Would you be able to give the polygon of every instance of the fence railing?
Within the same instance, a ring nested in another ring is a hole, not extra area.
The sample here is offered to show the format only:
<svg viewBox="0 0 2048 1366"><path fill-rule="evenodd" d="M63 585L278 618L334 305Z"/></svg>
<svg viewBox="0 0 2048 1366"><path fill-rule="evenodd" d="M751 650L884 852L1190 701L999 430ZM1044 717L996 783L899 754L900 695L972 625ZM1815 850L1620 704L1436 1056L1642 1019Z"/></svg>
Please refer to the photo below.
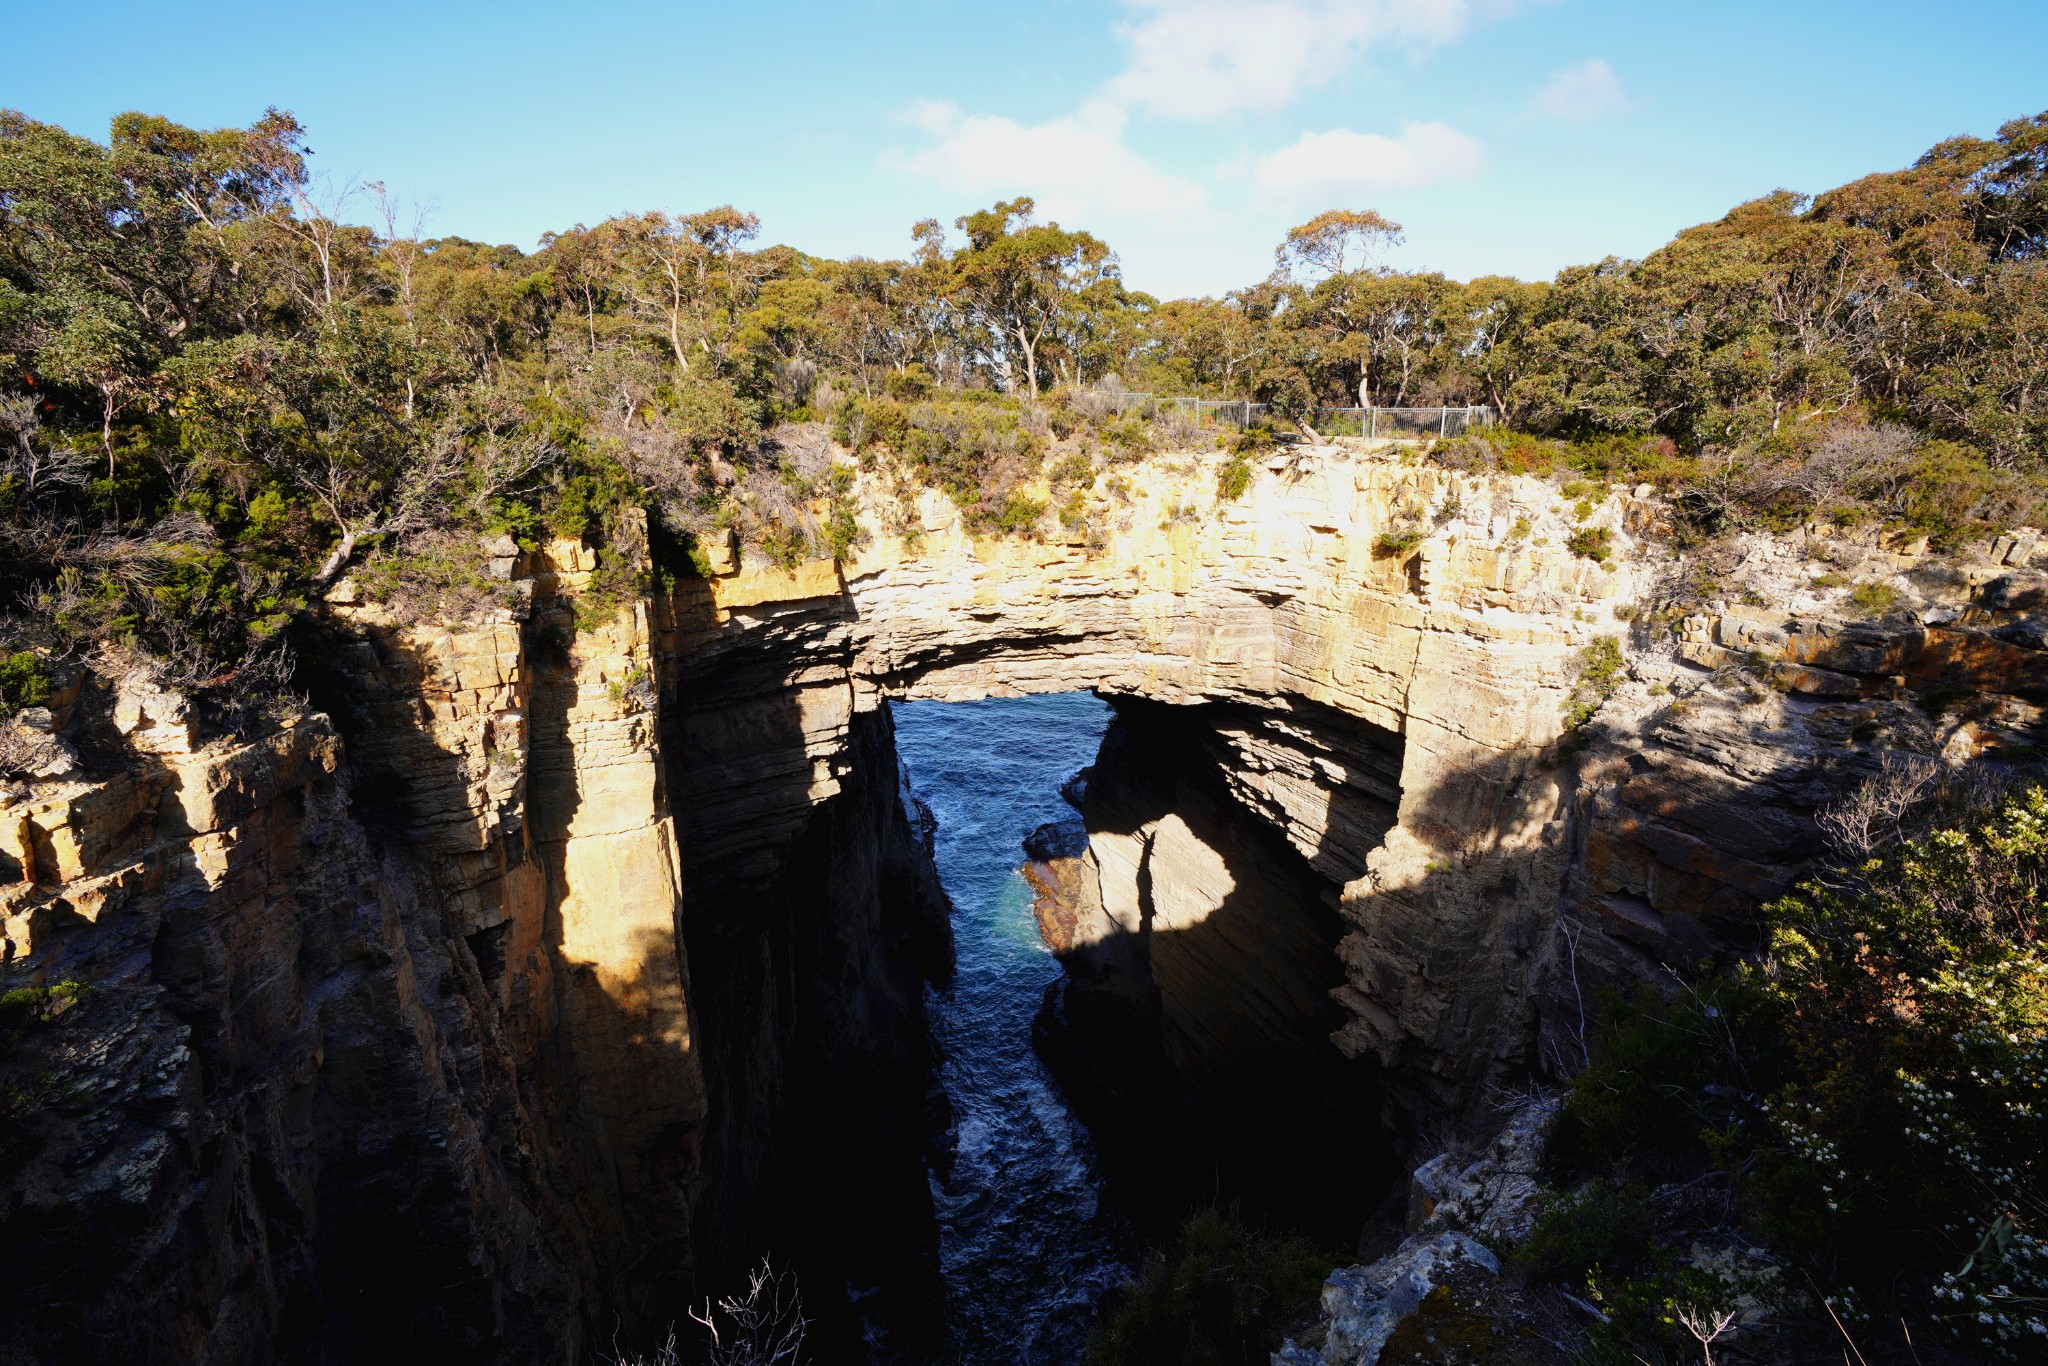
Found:
<svg viewBox="0 0 2048 1366"><path fill-rule="evenodd" d="M1495 411L1486 405L1450 407L1324 407L1316 409L1308 424L1320 435L1384 438L1446 437L1497 421ZM1159 396L1146 393L1125 392L1102 397L1113 401L1118 417L1134 410L1150 417L1162 412L1181 412L1203 426L1220 423L1246 428L1275 414L1271 405L1246 401Z"/></svg>

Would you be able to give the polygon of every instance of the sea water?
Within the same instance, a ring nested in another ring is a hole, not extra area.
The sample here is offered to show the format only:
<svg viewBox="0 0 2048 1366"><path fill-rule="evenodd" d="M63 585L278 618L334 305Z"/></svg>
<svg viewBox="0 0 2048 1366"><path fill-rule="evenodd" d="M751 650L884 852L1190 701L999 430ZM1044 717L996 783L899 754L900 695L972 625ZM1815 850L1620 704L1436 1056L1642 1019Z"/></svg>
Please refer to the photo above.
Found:
<svg viewBox="0 0 2048 1366"><path fill-rule="evenodd" d="M964 1366L1070 1363L1078 1359L1098 1297L1126 1276L1130 1242L1121 1220L1104 1204L1094 1145L1031 1046L1031 1020L1061 969L1037 934L1030 889L1020 874L1022 837L1043 823L1075 814L1057 792L1062 781L1093 759L1111 710L1092 694L1074 693L963 703L895 703L897 742L913 791L937 816L935 851L938 871L953 903L957 969L951 984L927 998L931 1027L943 1051L941 1077L957 1125L950 1171L933 1173L950 1336Z"/></svg>

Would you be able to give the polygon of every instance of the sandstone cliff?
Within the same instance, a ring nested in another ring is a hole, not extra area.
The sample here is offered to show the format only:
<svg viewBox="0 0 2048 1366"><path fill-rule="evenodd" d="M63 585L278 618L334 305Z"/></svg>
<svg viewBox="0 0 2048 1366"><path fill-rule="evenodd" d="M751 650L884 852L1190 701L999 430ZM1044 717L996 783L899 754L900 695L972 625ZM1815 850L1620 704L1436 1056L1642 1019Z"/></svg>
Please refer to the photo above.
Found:
<svg viewBox="0 0 2048 1366"><path fill-rule="evenodd" d="M1294 1169L1312 1186L1368 1150L1376 1121L1411 1159L1484 1129L1489 1089L1581 1060L1593 993L1744 939L1749 914L1816 849L1812 811L1894 751L1958 756L2023 742L2048 691L2039 585L2017 544L1937 568L1909 547L1813 533L1751 543L1740 563L1671 552L1647 489L1587 509L1615 552L1604 564L1565 549L1580 517L1542 480L1457 474L1337 446L1274 457L1237 502L1217 498L1215 456L1166 455L1101 476L1040 539L975 539L944 500L872 469L858 480L867 543L843 565L736 566L644 601L600 602L580 546L502 566L513 608L465 625L412 624L338 593L310 712L265 734L207 739L179 698L145 690L64 698L49 723L87 754L0 805L0 943L9 985L82 980L95 989L8 1054L3 1225L19 1271L0 1294L0 1360L266 1361L418 1354L554 1362L674 1320L682 1300L774 1244L856 1291L887 1284L877 1332L902 1335L933 1275L921 1150L939 1126L919 989L946 965L944 902L900 793L885 700L1097 688L1121 714L1084 805L1091 848L1060 870L1056 925L1071 977L1045 1018L1045 1047L1103 1118L1178 1116L1187 1163ZM1622 641L1612 693L1584 728L1564 726L1588 644ZM1899 610L1856 621L1829 574L1888 582Z"/></svg>
<svg viewBox="0 0 2048 1366"><path fill-rule="evenodd" d="M693 992L673 789L744 803L764 782L751 752L666 751L653 645L667 605L587 603L589 552L559 544L509 587L520 607L462 627L402 623L386 609L337 592L311 676L318 708L257 739L206 738L183 699L147 690L70 709L113 718L99 765L35 787L0 810L8 984L86 982L83 1002L24 1037L5 1059L10 1092L0 1224L21 1269L0 1293L0 1360L189 1361L416 1359L561 1362L662 1333L700 1285L716 1286L761 1245L716 1233L762 1203L742 1182L742 1158L772 1149L785 1092L819 1106L810 1078L880 1044L894 1070L848 1112L914 1168L924 1093L915 986L934 950L877 926L901 905L924 933L936 905L927 847L904 818L886 726L841 738L874 751L853 796L808 792L802 818L837 838L801 876L834 889L797 924L765 920L749 932L783 958L774 971L747 977L705 945L719 990ZM808 1042L800 1057L706 1049L765 1025ZM710 881L692 904L701 925L722 904ZM786 872L792 851L768 842L755 857ZM767 833L741 827L733 870Z"/></svg>
<svg viewBox="0 0 2048 1366"><path fill-rule="evenodd" d="M1218 456L1166 455L1100 476L1038 540L972 538L945 500L869 470L860 481L868 543L843 567L741 568L690 588L723 639L747 638L851 683L843 704L861 712L892 696L958 698L1088 686L1118 703L1154 703L1155 748L1202 796L1226 798L1234 814L1205 840L1182 811L1091 813L1090 894L1064 912L1080 959L1138 953L1185 1094L1212 1093L1229 1051L1305 1029L1322 977L1275 969L1294 999L1284 1007L1242 949L1252 939L1276 963L1329 905L1341 916L1338 1048L1372 1063L1394 1134L1410 1157L1428 1154L1488 1126L1487 1092L1531 1071L1574 1067L1597 991L1744 941L1748 915L1819 849L1812 814L1894 751L1960 752L2031 720L2041 672L2023 545L2011 541L1937 565L1917 546L1822 529L1679 553L1651 489L1620 490L1580 510L1545 479L1446 472L1393 453L1340 445L1276 455L1235 502L1217 496ZM1622 647L1613 693L1588 727L1566 731L1585 649L1604 636ZM1852 580L1880 583L1899 600L1891 616L1865 621L1845 598ZM1300 868L1281 873L1233 827L1248 818L1291 851ZM1574 555L1565 542L1584 526L1609 533L1606 560ZM1974 700L1931 720L1919 703L1941 688ZM1301 913L1245 909L1252 885ZM824 776L829 746L803 749Z"/></svg>

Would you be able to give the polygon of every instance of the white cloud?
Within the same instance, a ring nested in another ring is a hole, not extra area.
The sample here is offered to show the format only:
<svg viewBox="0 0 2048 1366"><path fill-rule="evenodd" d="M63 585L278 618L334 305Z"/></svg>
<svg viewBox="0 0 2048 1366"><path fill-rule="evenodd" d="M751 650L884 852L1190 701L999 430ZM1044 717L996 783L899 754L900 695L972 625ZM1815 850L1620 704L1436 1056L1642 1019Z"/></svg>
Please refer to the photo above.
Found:
<svg viewBox="0 0 2048 1366"><path fill-rule="evenodd" d="M1630 102L1620 78L1605 60L1595 57L1556 72L1538 91L1532 100L1532 109L1539 114L1571 122L1587 122L1629 109Z"/></svg>
<svg viewBox="0 0 2048 1366"><path fill-rule="evenodd" d="M1161 118L1206 120L1240 112L1271 113L1330 81L1365 51L1390 46L1425 49L1455 41L1475 23L1508 12L1520 0L1124 0L1133 17L1117 28L1130 50L1128 65L1107 86L1108 98Z"/></svg>
<svg viewBox="0 0 2048 1366"><path fill-rule="evenodd" d="M905 119L936 140L921 150L885 156L884 166L932 181L956 193L995 198L1027 193L1035 199L1040 219L1058 219L1078 228L1094 217L1163 219L1203 209L1207 198L1201 186L1155 167L1123 140L1127 113L1113 102L1092 99L1075 114L1029 125L995 115L966 115L955 106L921 101L904 110Z"/></svg>
<svg viewBox="0 0 2048 1366"><path fill-rule="evenodd" d="M1442 122L1406 123L1397 137L1340 129L1304 134L1295 143L1258 160L1252 171L1253 182L1265 200L1296 206L1364 208L1356 199L1381 192L1409 189L1477 174L1484 164L1484 151L1478 140Z"/></svg>

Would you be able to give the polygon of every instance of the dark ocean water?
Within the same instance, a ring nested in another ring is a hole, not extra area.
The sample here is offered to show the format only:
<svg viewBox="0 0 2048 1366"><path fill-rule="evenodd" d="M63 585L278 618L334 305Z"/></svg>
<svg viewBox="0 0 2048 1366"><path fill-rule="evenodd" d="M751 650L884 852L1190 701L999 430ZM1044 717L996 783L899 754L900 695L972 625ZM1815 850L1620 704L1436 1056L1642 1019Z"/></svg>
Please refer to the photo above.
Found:
<svg viewBox="0 0 2048 1366"><path fill-rule="evenodd" d="M1094 1145L1030 1046L1031 1020L1059 967L1038 937L1028 886L1019 874L1022 838L1040 824L1074 814L1056 791L1065 777L1092 761L1110 713L1108 706L1090 694L1061 694L966 703L899 703L894 708L898 745L914 792L937 816L936 862L953 904L958 969L950 988L927 999L932 1028L944 1052L942 1079L957 1121L957 1138L950 1172L933 1177L951 1334L965 1366L1072 1363L1078 1359L1096 1299L1125 1275L1129 1241L1121 1220L1103 1205Z"/></svg>

